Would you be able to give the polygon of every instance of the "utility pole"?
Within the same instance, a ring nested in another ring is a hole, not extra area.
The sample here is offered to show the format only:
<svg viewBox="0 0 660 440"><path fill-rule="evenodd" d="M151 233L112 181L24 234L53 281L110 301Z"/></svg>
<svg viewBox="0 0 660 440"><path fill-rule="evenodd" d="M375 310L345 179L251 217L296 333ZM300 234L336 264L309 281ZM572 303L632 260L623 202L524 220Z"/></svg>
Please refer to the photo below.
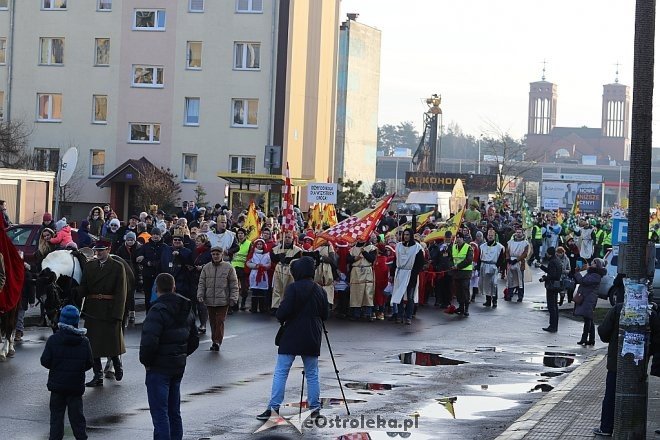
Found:
<svg viewBox="0 0 660 440"><path fill-rule="evenodd" d="M629 188L628 243L625 261L627 273L624 306L619 323L615 409L614 439L646 439L648 391L647 364L649 343L648 289L647 285L648 267L647 249L648 237L651 171L653 86L654 80L655 0L636 0L634 51L634 72L630 169Z"/></svg>

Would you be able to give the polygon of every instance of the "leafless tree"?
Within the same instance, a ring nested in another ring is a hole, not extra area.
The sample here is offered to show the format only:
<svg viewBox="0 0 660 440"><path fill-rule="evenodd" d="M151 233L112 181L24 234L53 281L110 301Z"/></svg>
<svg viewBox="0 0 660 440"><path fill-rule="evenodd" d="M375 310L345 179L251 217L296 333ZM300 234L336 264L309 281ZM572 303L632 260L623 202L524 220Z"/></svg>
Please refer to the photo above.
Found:
<svg viewBox="0 0 660 440"><path fill-rule="evenodd" d="M146 166L140 171L138 181L139 184L136 193L136 204L147 212L150 205L155 204L165 211L171 210L179 206L181 190L177 175L173 173L169 168L158 168L154 166Z"/></svg>
<svg viewBox="0 0 660 440"><path fill-rule="evenodd" d="M13 120L6 122L0 122L0 167L5 168L12 168L16 169L23 168L27 169L31 167L32 162L32 156L28 149L29 140L32 130L23 120Z"/></svg>

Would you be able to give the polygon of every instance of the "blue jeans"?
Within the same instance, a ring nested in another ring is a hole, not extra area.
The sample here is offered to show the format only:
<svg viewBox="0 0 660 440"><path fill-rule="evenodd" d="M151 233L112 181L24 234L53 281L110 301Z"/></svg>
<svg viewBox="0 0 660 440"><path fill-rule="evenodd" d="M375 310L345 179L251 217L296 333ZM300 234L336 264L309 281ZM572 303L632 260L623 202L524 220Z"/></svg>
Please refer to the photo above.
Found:
<svg viewBox="0 0 660 440"><path fill-rule="evenodd" d="M416 285L411 286L409 285L406 291L406 295L401 301L398 308L398 316L402 320L405 312L405 319L411 320L414 310L414 297L415 289Z"/></svg>
<svg viewBox="0 0 660 440"><path fill-rule="evenodd" d="M296 356L285 354L278 354L276 365L273 377L271 396L268 408L278 411L283 402L288 374ZM308 408L312 410L320 409L320 387L318 369L318 356L301 356L304 364L305 378L308 389Z"/></svg>
<svg viewBox="0 0 660 440"><path fill-rule="evenodd" d="M180 385L183 375L173 376L147 370L145 382L147 389L148 401L154 429L154 440L181 440L183 436L183 430L182 421L180 413Z"/></svg>

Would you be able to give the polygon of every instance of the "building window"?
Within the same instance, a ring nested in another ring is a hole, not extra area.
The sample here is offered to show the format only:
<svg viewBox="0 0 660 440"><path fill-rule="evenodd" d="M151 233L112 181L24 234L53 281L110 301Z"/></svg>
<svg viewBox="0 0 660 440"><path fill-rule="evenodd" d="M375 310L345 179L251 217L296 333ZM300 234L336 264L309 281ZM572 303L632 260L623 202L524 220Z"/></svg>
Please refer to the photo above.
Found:
<svg viewBox="0 0 660 440"><path fill-rule="evenodd" d="M100 11L111 11L112 9L112 0L98 0L97 6L97 10Z"/></svg>
<svg viewBox="0 0 660 440"><path fill-rule="evenodd" d="M255 170L256 158L248 156L230 156L230 172L232 173L255 174Z"/></svg>
<svg viewBox="0 0 660 440"><path fill-rule="evenodd" d="M4 91L0 91L0 121L4 120Z"/></svg>
<svg viewBox="0 0 660 440"><path fill-rule="evenodd" d="M232 99L232 125L238 127L257 127L258 100L252 99Z"/></svg>
<svg viewBox="0 0 660 440"><path fill-rule="evenodd" d="M59 149L39 148L34 148L34 169L37 171L50 171L57 172L59 169L60 153Z"/></svg>
<svg viewBox="0 0 660 440"><path fill-rule="evenodd" d="M140 123L130 123L130 142L135 143L160 143L160 124Z"/></svg>
<svg viewBox="0 0 660 440"><path fill-rule="evenodd" d="M135 10L134 19L134 24L133 29L138 30L165 30L166 22L166 11L161 9L157 10Z"/></svg>
<svg viewBox="0 0 660 440"><path fill-rule="evenodd" d="M187 44L187 49L186 60L188 69L201 70L202 64L202 59L201 61L202 53L202 42L188 41Z"/></svg>
<svg viewBox="0 0 660 440"><path fill-rule="evenodd" d="M6 62L6 38L0 38L0 64L5 64Z"/></svg>
<svg viewBox="0 0 660 440"><path fill-rule="evenodd" d="M51 10L66 9L67 5L67 1L65 0L42 0L42 9L47 10Z"/></svg>
<svg viewBox="0 0 660 440"><path fill-rule="evenodd" d="M64 38L40 38L40 59L39 61L41 65L63 65L64 43Z"/></svg>
<svg viewBox="0 0 660 440"><path fill-rule="evenodd" d="M203 12L204 10L204 0L189 0L189 11L192 12Z"/></svg>
<svg viewBox="0 0 660 440"><path fill-rule="evenodd" d="M183 169L182 173L184 182L193 182L197 181L197 160L198 156L190 154L183 154L183 163L182 165Z"/></svg>
<svg viewBox="0 0 660 440"><path fill-rule="evenodd" d="M90 177L103 177L105 174L105 150L90 150Z"/></svg>
<svg viewBox="0 0 660 440"><path fill-rule="evenodd" d="M38 102L37 120L40 122L60 122L62 119L62 94L37 94Z"/></svg>
<svg viewBox="0 0 660 440"><path fill-rule="evenodd" d="M3 10L8 9L8 0L0 0L0 10Z"/></svg>
<svg viewBox="0 0 660 440"><path fill-rule="evenodd" d="M100 123L104 124L107 123L107 106L108 100L107 95L93 95L93 123Z"/></svg>
<svg viewBox="0 0 660 440"><path fill-rule="evenodd" d="M195 126L199 125L200 99L196 97L185 97L185 114L184 125Z"/></svg>
<svg viewBox="0 0 660 440"><path fill-rule="evenodd" d="M234 47L234 68L240 70L258 70L260 67L260 43L240 42L235 42Z"/></svg>
<svg viewBox="0 0 660 440"><path fill-rule="evenodd" d="M263 12L263 0L236 0L236 12L245 13L259 13Z"/></svg>
<svg viewBox="0 0 660 440"><path fill-rule="evenodd" d="M149 66L133 65L133 80L132 85L135 87L152 87L163 88L163 67Z"/></svg>
<svg viewBox="0 0 660 440"><path fill-rule="evenodd" d="M110 63L110 38L95 38L95 66L108 66Z"/></svg>

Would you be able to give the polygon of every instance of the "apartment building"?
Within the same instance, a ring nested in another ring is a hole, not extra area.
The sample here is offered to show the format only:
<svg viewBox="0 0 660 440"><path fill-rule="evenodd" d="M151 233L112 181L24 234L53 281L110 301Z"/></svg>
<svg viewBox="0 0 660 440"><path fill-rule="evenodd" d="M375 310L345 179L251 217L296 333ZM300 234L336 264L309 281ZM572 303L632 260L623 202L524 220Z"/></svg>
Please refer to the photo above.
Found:
<svg viewBox="0 0 660 440"><path fill-rule="evenodd" d="M333 176L334 127L339 0L0 0L0 116L6 120L24 120L31 128L30 144L39 157L39 169L57 170L60 156L71 146L79 148L79 163L73 181L79 188L72 218L80 218L91 205L109 201L122 217L133 210L138 164L146 162L173 170L181 182L183 200L192 200L198 183L206 189L208 201L219 202L245 191L272 205L280 203L273 175L281 175L281 167L265 167L265 145L282 146L281 163L289 162L292 177L307 181L325 181ZM231 173L231 179L218 178Z"/></svg>

